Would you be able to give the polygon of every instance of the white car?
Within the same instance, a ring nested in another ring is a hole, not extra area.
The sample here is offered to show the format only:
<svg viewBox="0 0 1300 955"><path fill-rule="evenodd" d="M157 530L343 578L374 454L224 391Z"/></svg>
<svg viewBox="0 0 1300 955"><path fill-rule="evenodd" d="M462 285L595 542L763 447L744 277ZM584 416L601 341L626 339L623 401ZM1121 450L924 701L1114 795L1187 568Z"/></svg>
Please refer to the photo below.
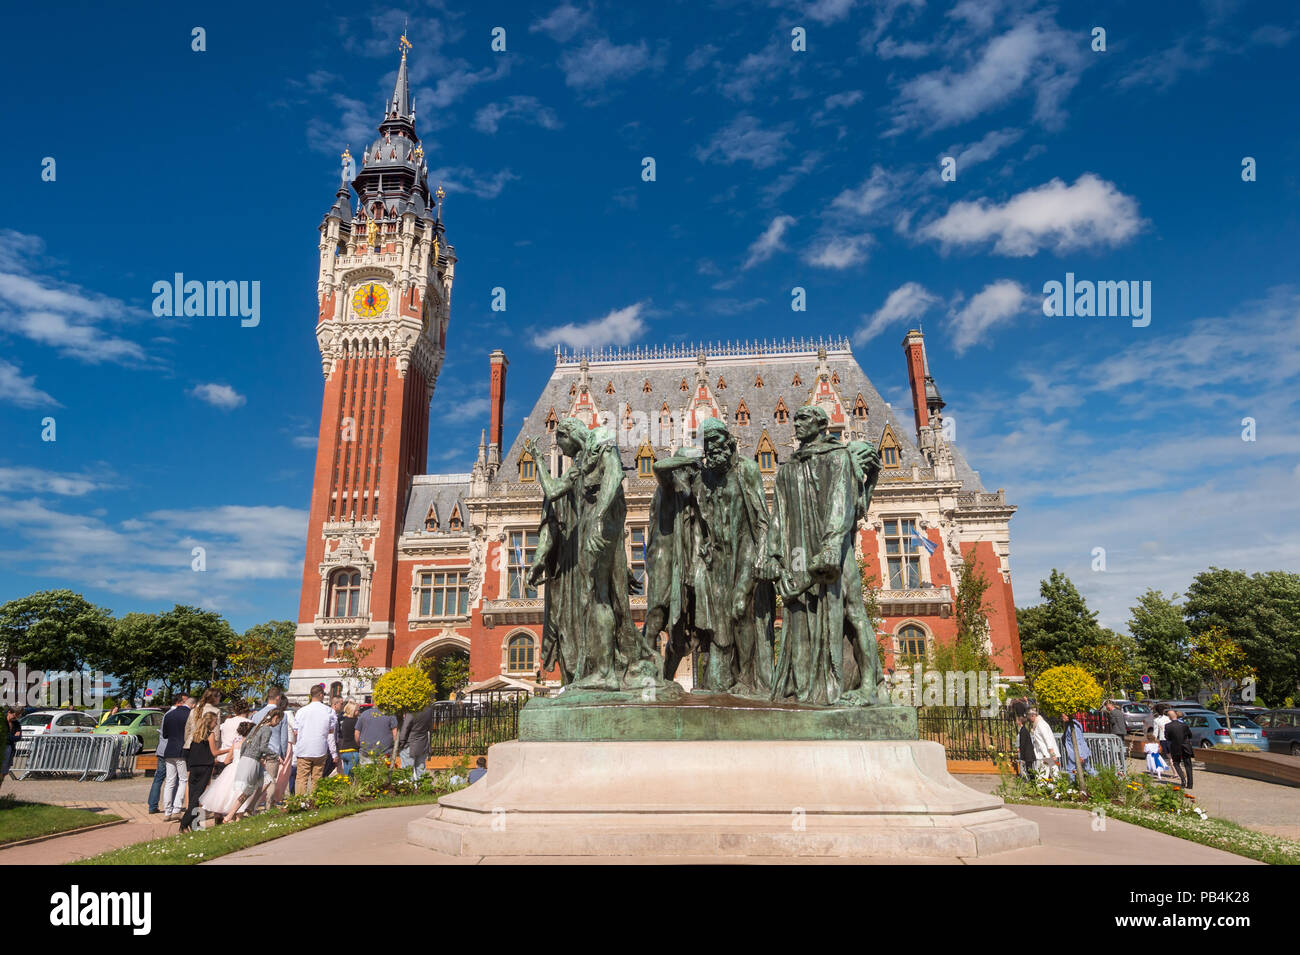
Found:
<svg viewBox="0 0 1300 955"><path fill-rule="evenodd" d="M22 735L16 747L16 752L24 752L30 748L32 739L45 733L76 733L90 735L98 724L94 718L87 713L75 711L46 710L30 713L20 719L20 723Z"/></svg>

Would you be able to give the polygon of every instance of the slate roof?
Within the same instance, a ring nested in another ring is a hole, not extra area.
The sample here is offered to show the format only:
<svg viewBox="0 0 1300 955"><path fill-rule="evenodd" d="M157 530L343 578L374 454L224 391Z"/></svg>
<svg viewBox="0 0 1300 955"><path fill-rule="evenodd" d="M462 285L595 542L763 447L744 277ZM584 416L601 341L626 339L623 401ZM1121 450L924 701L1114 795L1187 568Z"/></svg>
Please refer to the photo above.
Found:
<svg viewBox="0 0 1300 955"><path fill-rule="evenodd" d="M408 497L403 534L425 533L425 520L431 506L438 517L438 533L450 533L449 521L454 508L459 504L462 521L466 522L462 529L468 526L468 513L463 500L468 491L471 474L467 473L454 474L422 475L414 477Z"/></svg>
<svg viewBox="0 0 1300 955"><path fill-rule="evenodd" d="M805 347L728 345L704 347L706 380L732 434L737 438L738 452L752 458L765 428L776 450L779 463L797 446L792 418L797 408L808 403L818 375L819 361L817 343L805 343ZM605 356L599 354L588 359L589 390L597 410L609 413L610 426L616 426L624 414L624 404L656 421L666 400L680 441L681 415L695 393L698 364L696 348L669 348ZM927 466L917 447L911 408L890 409L853 356L846 340L827 348L826 364L839 381L835 385L849 419L850 431L864 431L867 439L877 444L888 424L901 449L901 470ZM524 439L533 436L544 451L553 441L545 422L552 408L558 418L566 417L575 400L569 390L581 380L582 368L579 356L557 355L556 367L502 460L497 482L517 482ZM954 446L954 462L964 490L983 490L978 476ZM850 416L859 392L868 410L865 427ZM634 471L637 446L622 446L621 452L625 468ZM743 400L750 414L750 425L737 425L736 414ZM790 414L784 423L778 421L775 412L782 398ZM660 442L654 449L658 458L669 448ZM719 377L725 380L725 388L718 388ZM791 384L797 374L802 384ZM684 379L688 390L680 390ZM643 390L649 380L650 392Z"/></svg>

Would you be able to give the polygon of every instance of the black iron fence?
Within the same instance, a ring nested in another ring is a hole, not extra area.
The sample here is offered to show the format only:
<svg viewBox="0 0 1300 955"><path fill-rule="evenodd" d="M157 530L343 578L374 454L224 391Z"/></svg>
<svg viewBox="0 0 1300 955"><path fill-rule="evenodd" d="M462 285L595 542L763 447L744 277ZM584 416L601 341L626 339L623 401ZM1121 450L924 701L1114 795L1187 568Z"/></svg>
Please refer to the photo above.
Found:
<svg viewBox="0 0 1300 955"><path fill-rule="evenodd" d="M431 755L439 757L484 754L492 744L516 739L518 735L518 719L520 710L528 698L528 692L520 690L477 692L460 701L441 701L435 705L435 719L431 737Z"/></svg>

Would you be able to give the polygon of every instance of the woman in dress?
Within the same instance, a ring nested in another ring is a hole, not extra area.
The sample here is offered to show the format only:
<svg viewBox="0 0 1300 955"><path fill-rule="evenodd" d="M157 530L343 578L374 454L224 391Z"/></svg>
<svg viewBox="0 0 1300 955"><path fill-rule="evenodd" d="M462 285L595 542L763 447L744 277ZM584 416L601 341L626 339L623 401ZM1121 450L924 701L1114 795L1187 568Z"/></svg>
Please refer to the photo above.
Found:
<svg viewBox="0 0 1300 955"><path fill-rule="evenodd" d="M226 752L220 749L217 730L218 724L218 714L209 712L201 715L196 722L189 748L185 750L188 775L188 799L187 808L180 821L180 832L188 832L200 818L201 809L200 800L211 778L216 757Z"/></svg>
<svg viewBox="0 0 1300 955"><path fill-rule="evenodd" d="M263 768L263 760L276 757L270 746L270 738L274 729L284 719L284 711L276 706L270 710L257 727L253 729L242 743L226 808L226 815L232 821L246 814L255 807L266 784L268 775Z"/></svg>
<svg viewBox="0 0 1300 955"><path fill-rule="evenodd" d="M209 784L200 799L200 805L207 813L216 817L217 824L222 824L225 816L234 811L239 805L233 798L236 770L230 768L238 765L243 741L254 728L252 723L246 719L235 727L226 729L225 733L231 740L230 749L217 759L224 760L226 769L218 775L216 781Z"/></svg>

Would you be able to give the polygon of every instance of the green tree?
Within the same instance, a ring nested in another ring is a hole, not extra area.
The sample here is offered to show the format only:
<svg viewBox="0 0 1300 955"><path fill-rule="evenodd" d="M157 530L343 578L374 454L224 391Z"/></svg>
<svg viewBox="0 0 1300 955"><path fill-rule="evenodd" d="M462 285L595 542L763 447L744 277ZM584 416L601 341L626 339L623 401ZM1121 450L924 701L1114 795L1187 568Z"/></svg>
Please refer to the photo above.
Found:
<svg viewBox="0 0 1300 955"><path fill-rule="evenodd" d="M219 679L224 673L236 636L228 622L218 613L180 604L158 616L153 647L155 675L170 690L175 688L185 690L197 686L205 686L211 682L214 660Z"/></svg>
<svg viewBox="0 0 1300 955"><path fill-rule="evenodd" d="M1016 609L1022 651L1042 651L1050 665L1072 664L1078 661L1084 648L1104 643L1104 632L1097 622L1097 612L1088 609L1086 602L1069 578L1054 568L1049 577L1040 583L1040 592L1043 602L1037 605Z"/></svg>
<svg viewBox="0 0 1300 955"><path fill-rule="evenodd" d="M993 612L984 599L990 583L974 560L966 564L954 603L956 633L952 655L937 654L935 664L940 669L987 671L993 669L992 655L988 647L989 625L988 617Z"/></svg>
<svg viewBox="0 0 1300 955"><path fill-rule="evenodd" d="M120 683L127 698L133 701L139 692L153 679L159 676L154 655L157 639L158 618L156 614L134 612L126 614L115 622L107 639L97 654L90 659L91 665L115 677Z"/></svg>
<svg viewBox="0 0 1300 955"><path fill-rule="evenodd" d="M1248 662L1260 675L1260 694L1270 701L1294 695L1300 680L1300 575L1278 571L1251 574L1212 567L1196 576L1188 591L1184 610L1188 628L1194 636L1218 627L1242 649Z"/></svg>
<svg viewBox="0 0 1300 955"><path fill-rule="evenodd" d="M1052 667L1040 674L1034 686L1040 712L1060 717L1094 709L1100 706L1104 696L1102 688L1093 676L1080 666L1071 664ZM1086 784L1079 748L1073 746L1075 758L1075 780L1080 789L1086 792Z"/></svg>
<svg viewBox="0 0 1300 955"><path fill-rule="evenodd" d="M437 698L442 699L450 699L457 692L469 683L470 671L468 656L463 653L453 652L426 658L419 663L434 684Z"/></svg>
<svg viewBox="0 0 1300 955"><path fill-rule="evenodd" d="M1220 627L1212 626L1193 638L1188 662L1219 697L1224 707L1225 720L1230 728L1231 720L1228 711L1232 703L1233 692L1246 678L1254 676L1256 670L1248 664L1246 652Z"/></svg>
<svg viewBox="0 0 1300 955"><path fill-rule="evenodd" d="M1137 642L1138 654L1138 669L1152 678L1155 698L1183 696L1196 689L1197 675L1187 662L1190 634L1183 616L1183 608L1177 603L1178 593L1167 598L1158 590L1148 589L1130 609L1129 631Z"/></svg>
<svg viewBox="0 0 1300 955"><path fill-rule="evenodd" d="M1113 697L1115 688L1129 685L1133 679L1133 670L1130 656L1117 638L1115 641L1084 648L1080 656L1080 665L1103 685L1107 697Z"/></svg>
<svg viewBox="0 0 1300 955"><path fill-rule="evenodd" d="M215 685L225 695L237 698L259 700L265 697L271 686L281 686L285 684L292 669L296 625L291 621L281 620L255 625L234 639L222 676Z"/></svg>
<svg viewBox="0 0 1300 955"><path fill-rule="evenodd" d="M21 662L33 669L52 671L81 671L101 654L110 637L114 620L110 611L90 603L80 594L65 589L38 592L0 605L0 658L8 666Z"/></svg>
<svg viewBox="0 0 1300 955"><path fill-rule="evenodd" d="M380 675L378 667L365 663L374 649L370 646L346 646L338 652L338 658L344 663L339 669L340 680L351 682L353 686L364 685L373 689Z"/></svg>

